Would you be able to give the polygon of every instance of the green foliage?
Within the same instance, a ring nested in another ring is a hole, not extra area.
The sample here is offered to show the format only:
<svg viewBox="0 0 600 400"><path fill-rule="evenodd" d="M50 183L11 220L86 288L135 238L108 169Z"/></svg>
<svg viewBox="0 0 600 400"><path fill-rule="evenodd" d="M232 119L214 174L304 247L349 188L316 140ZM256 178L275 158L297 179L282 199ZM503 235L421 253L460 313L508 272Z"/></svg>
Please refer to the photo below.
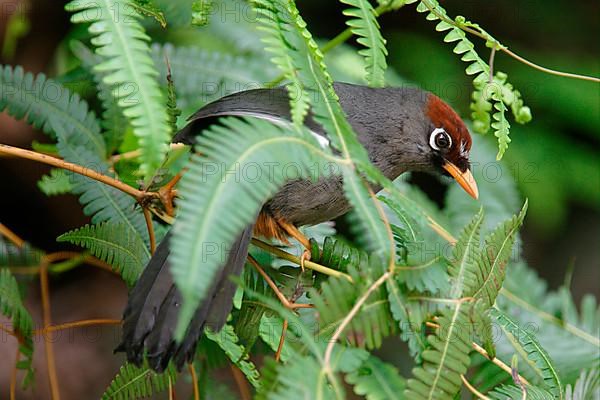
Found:
<svg viewBox="0 0 600 400"><path fill-rule="evenodd" d="M492 309L492 315L495 320L502 328L502 329L519 352L527 354L528 363L532 366L536 373L543 381L545 385L555 398L563 399L563 390L559 374L550 357L534 336L530 334L507 316L496 309Z"/></svg>
<svg viewBox="0 0 600 400"><path fill-rule="evenodd" d="M234 364L242 371L250 383L256 388L260 387L260 376L254 364L249 357L243 346L238 343L238 338L231 325L225 325L221 331L216 333L214 332L206 331L206 337L211 340L217 343L231 361Z"/></svg>
<svg viewBox="0 0 600 400"><path fill-rule="evenodd" d="M71 174L61 169L51 169L49 174L43 176L38 182L38 186L41 191L48 196L52 196L57 195L68 193L72 191L71 178Z"/></svg>
<svg viewBox="0 0 600 400"><path fill-rule="evenodd" d="M170 385L174 385L177 378L177 374L175 369L171 364L164 372L159 374L150 369L147 364L137 367L133 364L125 363L121 368L102 396L102 400L124 400L141 399L146 398L156 393L162 392L168 389Z"/></svg>
<svg viewBox="0 0 600 400"><path fill-rule="evenodd" d="M358 36L357 42L367 48L359 51L359 54L365 57L366 80L369 85L375 87L383 87L385 84L384 74L387 67L386 59L387 53L385 46L386 41L381 35L376 17L376 13L372 6L368 0L341 0L341 2L352 7L348 9L344 10L344 15L352 18L346 20L346 24L351 28L354 35Z"/></svg>
<svg viewBox="0 0 600 400"><path fill-rule="evenodd" d="M403 392L405 388L405 382L403 378L395 367L382 361L378 358L371 355L363 365L357 370L346 376L346 381L350 384L354 386L354 392L360 396L364 396L368 400L382 400L396 398L398 394Z"/></svg>
<svg viewBox="0 0 600 400"><path fill-rule="evenodd" d="M56 241L63 242L69 242L80 246L89 249L93 255L111 265L116 272L120 274L129 287L133 286L141 273L149 258L149 252L139 235L132 231L122 224L113 224L109 222L104 222L97 225L86 225L81 228L70 231L58 237Z"/></svg>
<svg viewBox="0 0 600 400"><path fill-rule="evenodd" d="M427 342L430 347L422 353L422 357L425 361L422 366L413 369L414 378L408 379L405 396L410 399L453 399L462 384L460 375L465 374L470 363L468 355L471 348L470 334L470 325L468 321L468 315L471 307L470 303L457 301L443 312L438 319L439 328L435 334L427 336Z"/></svg>
<svg viewBox="0 0 600 400"><path fill-rule="evenodd" d="M96 53L102 57L103 62L95 67L99 71L107 73L102 80L112 88L114 97L118 99L118 104L123 109L123 113L129 120L138 139L142 155L141 173L147 178L159 167L167 150L166 144L170 136L168 120L163 96L155 79L157 73L149 56L148 38L138 21L140 16L133 6L131 0L106 0L99 2L88 0L78 0L67 4L66 9L74 13L71 19L73 23L91 23L89 30L94 37L92 41L97 48Z"/></svg>

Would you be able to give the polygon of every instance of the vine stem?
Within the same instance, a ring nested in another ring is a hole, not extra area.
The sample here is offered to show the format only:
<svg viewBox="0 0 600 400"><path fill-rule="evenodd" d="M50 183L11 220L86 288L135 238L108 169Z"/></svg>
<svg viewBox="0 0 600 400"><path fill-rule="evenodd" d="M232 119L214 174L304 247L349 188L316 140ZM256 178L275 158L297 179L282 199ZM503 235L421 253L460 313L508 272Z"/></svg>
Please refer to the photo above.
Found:
<svg viewBox="0 0 600 400"><path fill-rule="evenodd" d="M242 372L233 364L230 365L232 374L240 392L240 396L242 400L251 400L252 396L251 397L251 392L247 382Z"/></svg>
<svg viewBox="0 0 600 400"><path fill-rule="evenodd" d="M197 376L193 362L189 362L191 363L188 363L188 368L192 382L193 388L194 400L200 400L200 397L198 384L198 380Z"/></svg>
<svg viewBox="0 0 600 400"><path fill-rule="evenodd" d="M80 320L61 324L55 325L50 325L46 326L41 329L36 330L32 331L35 336L40 334L44 335L48 333L67 329L81 327L97 325L119 325L123 322L119 319L91 319L87 320Z"/></svg>
<svg viewBox="0 0 600 400"><path fill-rule="evenodd" d="M324 354L323 365L323 370L330 376L332 376L332 370L330 364L334 345L336 344L344 330L359 311L362 306L374 291L378 289L387 279L393 275L393 271L387 271L371 285L368 289L357 301L346 317L342 321L330 339Z"/></svg>
<svg viewBox="0 0 600 400"><path fill-rule="evenodd" d="M159 197L155 192L149 192L138 190L118 180L90 169L84 167L80 165L72 163L44 154L3 144L0 144L0 155L4 155L13 156L39 162L76 173L98 181L122 191L123 192L132 196L140 202L144 202L148 197Z"/></svg>
<svg viewBox="0 0 600 400"><path fill-rule="evenodd" d="M52 400L60 400L60 395L54 355L54 350L52 340L49 339L48 335L43 335L44 337L46 356L47 370ZM40 282L42 302L43 326L44 331L51 325L51 308L49 296L48 268L48 262L43 259L40 271Z"/></svg>
<svg viewBox="0 0 600 400"><path fill-rule="evenodd" d="M298 265L302 265L300 258L256 238L252 238L252 244L270 253L288 261L293 262ZM342 272L324 266L308 260L303 260L304 267L330 276L339 277L343 277L353 283L353 281L351 276Z"/></svg>
<svg viewBox="0 0 600 400"><path fill-rule="evenodd" d="M478 398L482 400L490 400L490 398L484 395L480 392L473 386L470 383L465 377L465 376L461 374L461 379L464 385Z"/></svg>
<svg viewBox="0 0 600 400"><path fill-rule="evenodd" d="M7 227L1 223L0 224L0 235L5 237L17 247L20 248L24 247L25 241L17 235L11 230Z"/></svg>
<svg viewBox="0 0 600 400"><path fill-rule="evenodd" d="M479 345L473 341L472 345L473 349L489 360L493 363L512 376L512 368L497 358L491 358L485 349L484 349ZM527 385L532 386L525 378L518 374L520 380Z"/></svg>
<svg viewBox="0 0 600 400"><path fill-rule="evenodd" d="M508 49L506 46L499 46L499 50L520 62L530 67L543 72L553 75L575 79L590 81L600 83L600 78L584 75L564 72L547 68L530 61ZM422 0L421 3L425 5L432 14L433 14L439 19L457 28L469 33L482 39L488 41L490 38L479 31L466 26L459 25L453 20L441 14L426 0Z"/></svg>
<svg viewBox="0 0 600 400"><path fill-rule="evenodd" d="M17 370L17 366L19 362L20 356L20 350L18 345L17 348L15 360L11 373L9 390L10 400L16 400L16 390Z"/></svg>

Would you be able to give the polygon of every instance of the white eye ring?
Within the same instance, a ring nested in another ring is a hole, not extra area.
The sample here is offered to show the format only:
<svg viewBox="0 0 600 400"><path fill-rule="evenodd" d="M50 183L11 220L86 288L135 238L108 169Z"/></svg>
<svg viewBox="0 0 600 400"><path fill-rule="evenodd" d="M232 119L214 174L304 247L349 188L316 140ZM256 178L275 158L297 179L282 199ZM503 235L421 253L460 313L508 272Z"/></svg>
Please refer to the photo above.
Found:
<svg viewBox="0 0 600 400"><path fill-rule="evenodd" d="M449 143L448 144L447 148L450 148L452 145L452 140L451 138L443 128L435 128L432 132L429 139L429 143L430 147L436 150L440 150L440 148L436 143L436 137L439 133L443 133L446 137Z"/></svg>

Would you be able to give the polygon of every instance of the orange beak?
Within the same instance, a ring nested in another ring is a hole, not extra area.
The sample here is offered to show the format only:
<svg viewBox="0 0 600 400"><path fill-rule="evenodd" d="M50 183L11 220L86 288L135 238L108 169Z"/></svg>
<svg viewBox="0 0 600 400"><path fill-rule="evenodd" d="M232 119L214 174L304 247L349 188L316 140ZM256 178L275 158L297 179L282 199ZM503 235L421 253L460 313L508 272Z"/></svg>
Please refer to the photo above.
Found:
<svg viewBox="0 0 600 400"><path fill-rule="evenodd" d="M478 190L477 185L472 174L468 168L465 172L460 171L460 170L457 166L450 162L446 161L443 166L443 167L458 183L469 195L475 199L478 199Z"/></svg>

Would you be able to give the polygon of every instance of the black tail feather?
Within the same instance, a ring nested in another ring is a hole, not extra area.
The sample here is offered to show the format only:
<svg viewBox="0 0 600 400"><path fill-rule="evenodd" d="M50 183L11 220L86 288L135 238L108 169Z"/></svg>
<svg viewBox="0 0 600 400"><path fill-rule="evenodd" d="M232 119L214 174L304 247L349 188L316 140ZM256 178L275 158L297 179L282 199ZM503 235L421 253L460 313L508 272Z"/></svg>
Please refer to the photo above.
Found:
<svg viewBox="0 0 600 400"><path fill-rule="evenodd" d="M142 363L145 350L150 367L157 371L163 371L172 358L177 368L181 369L194 356L196 345L206 325L214 331L219 331L223 326L232 307L236 284L230 280L230 276L239 276L245 263L254 225L247 227L234 242L225 264L215 278L210 291L198 308L181 343L176 343L174 339L174 331L179 313L178 309L181 303L181 294L175 286L170 271L170 265L168 259L169 251L170 233L163 239L131 293L124 314L123 334L122 341L115 351L124 351L129 361L137 365Z"/></svg>

